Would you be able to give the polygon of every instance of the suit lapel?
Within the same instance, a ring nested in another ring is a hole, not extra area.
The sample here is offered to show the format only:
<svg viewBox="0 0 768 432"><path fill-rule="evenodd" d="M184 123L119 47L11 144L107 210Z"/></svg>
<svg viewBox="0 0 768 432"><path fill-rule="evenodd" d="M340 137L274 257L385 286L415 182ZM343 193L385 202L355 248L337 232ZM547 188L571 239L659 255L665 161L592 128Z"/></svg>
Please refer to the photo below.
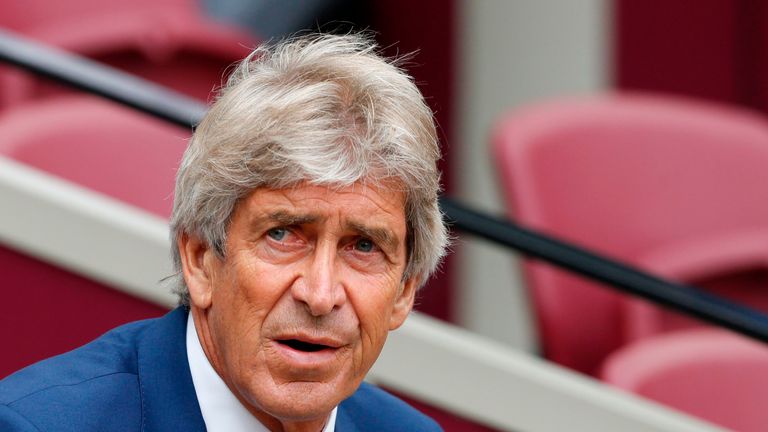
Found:
<svg viewBox="0 0 768 432"><path fill-rule="evenodd" d="M202 431L206 430L193 385L186 353L186 340L185 335L187 312L184 308L177 308L146 329L137 348L139 380L142 400L142 431L152 432L161 431Z"/></svg>

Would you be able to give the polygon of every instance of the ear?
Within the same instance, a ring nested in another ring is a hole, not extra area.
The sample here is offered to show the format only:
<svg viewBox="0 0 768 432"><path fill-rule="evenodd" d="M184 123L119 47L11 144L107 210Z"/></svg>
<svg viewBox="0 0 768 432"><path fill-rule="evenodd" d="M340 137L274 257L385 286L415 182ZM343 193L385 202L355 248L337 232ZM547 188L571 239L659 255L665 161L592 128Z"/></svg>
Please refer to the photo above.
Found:
<svg viewBox="0 0 768 432"><path fill-rule="evenodd" d="M178 247L181 259L183 275L190 295L191 305L203 310L209 308L212 302L213 280L216 265L220 262L212 250L203 242L195 236L184 234L178 240Z"/></svg>
<svg viewBox="0 0 768 432"><path fill-rule="evenodd" d="M417 277L411 277L403 282L401 289L395 300L390 318L389 330L395 330L401 326L413 308L416 290L419 281Z"/></svg>

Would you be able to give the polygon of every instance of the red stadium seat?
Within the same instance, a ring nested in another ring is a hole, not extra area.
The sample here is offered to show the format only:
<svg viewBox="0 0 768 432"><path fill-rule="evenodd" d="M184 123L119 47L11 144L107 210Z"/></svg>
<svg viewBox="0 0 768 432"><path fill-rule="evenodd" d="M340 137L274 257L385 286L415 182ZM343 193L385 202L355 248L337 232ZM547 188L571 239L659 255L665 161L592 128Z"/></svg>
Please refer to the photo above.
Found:
<svg viewBox="0 0 768 432"><path fill-rule="evenodd" d="M222 75L228 66L245 56L255 44L254 39L242 31L212 22L203 16L196 1L188 0L167 0L130 2L118 1L82 0L63 2L51 2L47 0L32 0L23 2L6 2L0 6L0 25L38 41L103 62L167 86L204 101L208 99L211 90L220 83ZM0 74L0 106L7 106L25 99L60 93L61 89L40 82L5 67Z"/></svg>
<svg viewBox="0 0 768 432"><path fill-rule="evenodd" d="M509 212L520 222L613 257L689 282L704 285L722 294L768 310L768 295L762 289L766 281L765 234L768 223L768 125L761 116L738 109L658 96L612 95L599 97L551 102L511 112L501 119L493 134L493 156L502 180ZM632 340L655 333L692 325L690 321L678 319L599 285L540 263L527 261L525 269L538 320L539 335L544 354L553 361L593 375L608 354Z"/></svg>
<svg viewBox="0 0 768 432"><path fill-rule="evenodd" d="M110 102L87 96L64 96L57 98L27 103L0 116L0 154L19 161L164 217L168 217L172 208L175 173L191 132Z"/></svg>
<svg viewBox="0 0 768 432"><path fill-rule="evenodd" d="M674 332L639 341L616 352L607 359L601 376L606 382L733 430L744 432L764 431L768 422L768 412L763 405L768 396L768 347L721 330L707 329L695 329Z"/></svg>
<svg viewBox="0 0 768 432"><path fill-rule="evenodd" d="M636 260L640 265L668 278L704 286L711 292L762 311L768 311L768 296L764 290L767 283L766 270L768 266L768 228L759 227L714 234L663 246ZM684 316L667 312L644 301L626 301L625 306L625 334L628 341L644 338L666 331L687 328L699 325L693 319Z"/></svg>
<svg viewBox="0 0 768 432"><path fill-rule="evenodd" d="M43 170L164 217L168 217L171 212L175 172L191 132L107 101L86 96L68 96L29 102L0 114L0 154ZM0 362L0 378L32 362L75 348L117 325L133 320L162 315L165 309L60 268L0 244L0 270L5 275L6 305L10 308L0 319L3 337L12 348Z"/></svg>

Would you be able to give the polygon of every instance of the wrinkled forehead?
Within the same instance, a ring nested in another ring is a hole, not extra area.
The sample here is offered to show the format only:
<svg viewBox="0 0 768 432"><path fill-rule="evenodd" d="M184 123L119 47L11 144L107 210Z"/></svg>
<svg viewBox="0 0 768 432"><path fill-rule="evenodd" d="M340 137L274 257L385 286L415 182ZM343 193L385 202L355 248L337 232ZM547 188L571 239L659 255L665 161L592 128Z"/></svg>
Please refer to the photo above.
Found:
<svg viewBox="0 0 768 432"><path fill-rule="evenodd" d="M349 184L327 184L305 181L284 187L263 186L253 189L247 195L238 205L238 207L249 207L254 210L265 208L284 208L286 212L293 210L308 213L332 212L345 211L353 215L356 210L361 216L367 213L374 214L385 214L405 220L405 193L398 183L390 182L377 183L365 182L356 182Z"/></svg>
<svg viewBox="0 0 768 432"><path fill-rule="evenodd" d="M269 178L258 186L246 192L246 196L250 196L259 189L268 189L298 193L303 190L312 189L317 192L323 192L330 195L335 193L339 194L360 193L369 194L373 193L383 196L396 196L400 198L401 205L405 208L410 194L405 180L378 169L370 171L361 176L352 176L348 178L326 177L308 174L299 167L294 167L291 174L286 174Z"/></svg>

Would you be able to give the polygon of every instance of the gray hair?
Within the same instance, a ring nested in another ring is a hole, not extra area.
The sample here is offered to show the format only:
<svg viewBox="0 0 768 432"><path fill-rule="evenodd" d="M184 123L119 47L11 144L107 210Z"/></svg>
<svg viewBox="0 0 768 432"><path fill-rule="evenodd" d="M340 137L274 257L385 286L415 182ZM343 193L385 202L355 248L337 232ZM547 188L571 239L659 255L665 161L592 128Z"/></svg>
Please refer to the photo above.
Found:
<svg viewBox="0 0 768 432"><path fill-rule="evenodd" d="M260 46L238 65L219 94L216 101L197 128L184 155L177 175L173 213L170 221L173 259L176 272L174 284L182 305L189 305L189 293L181 273L181 260L177 241L184 233L196 236L224 260L227 229L236 205L253 190L263 187L278 189L304 183L341 187L363 181L391 186L393 178L405 193L408 257L404 278L415 277L421 286L440 263L448 242L446 229L438 206L439 174L436 166L440 153L433 116L411 77L400 69L398 60L388 60L377 54L375 44L363 35L309 35Z"/></svg>

